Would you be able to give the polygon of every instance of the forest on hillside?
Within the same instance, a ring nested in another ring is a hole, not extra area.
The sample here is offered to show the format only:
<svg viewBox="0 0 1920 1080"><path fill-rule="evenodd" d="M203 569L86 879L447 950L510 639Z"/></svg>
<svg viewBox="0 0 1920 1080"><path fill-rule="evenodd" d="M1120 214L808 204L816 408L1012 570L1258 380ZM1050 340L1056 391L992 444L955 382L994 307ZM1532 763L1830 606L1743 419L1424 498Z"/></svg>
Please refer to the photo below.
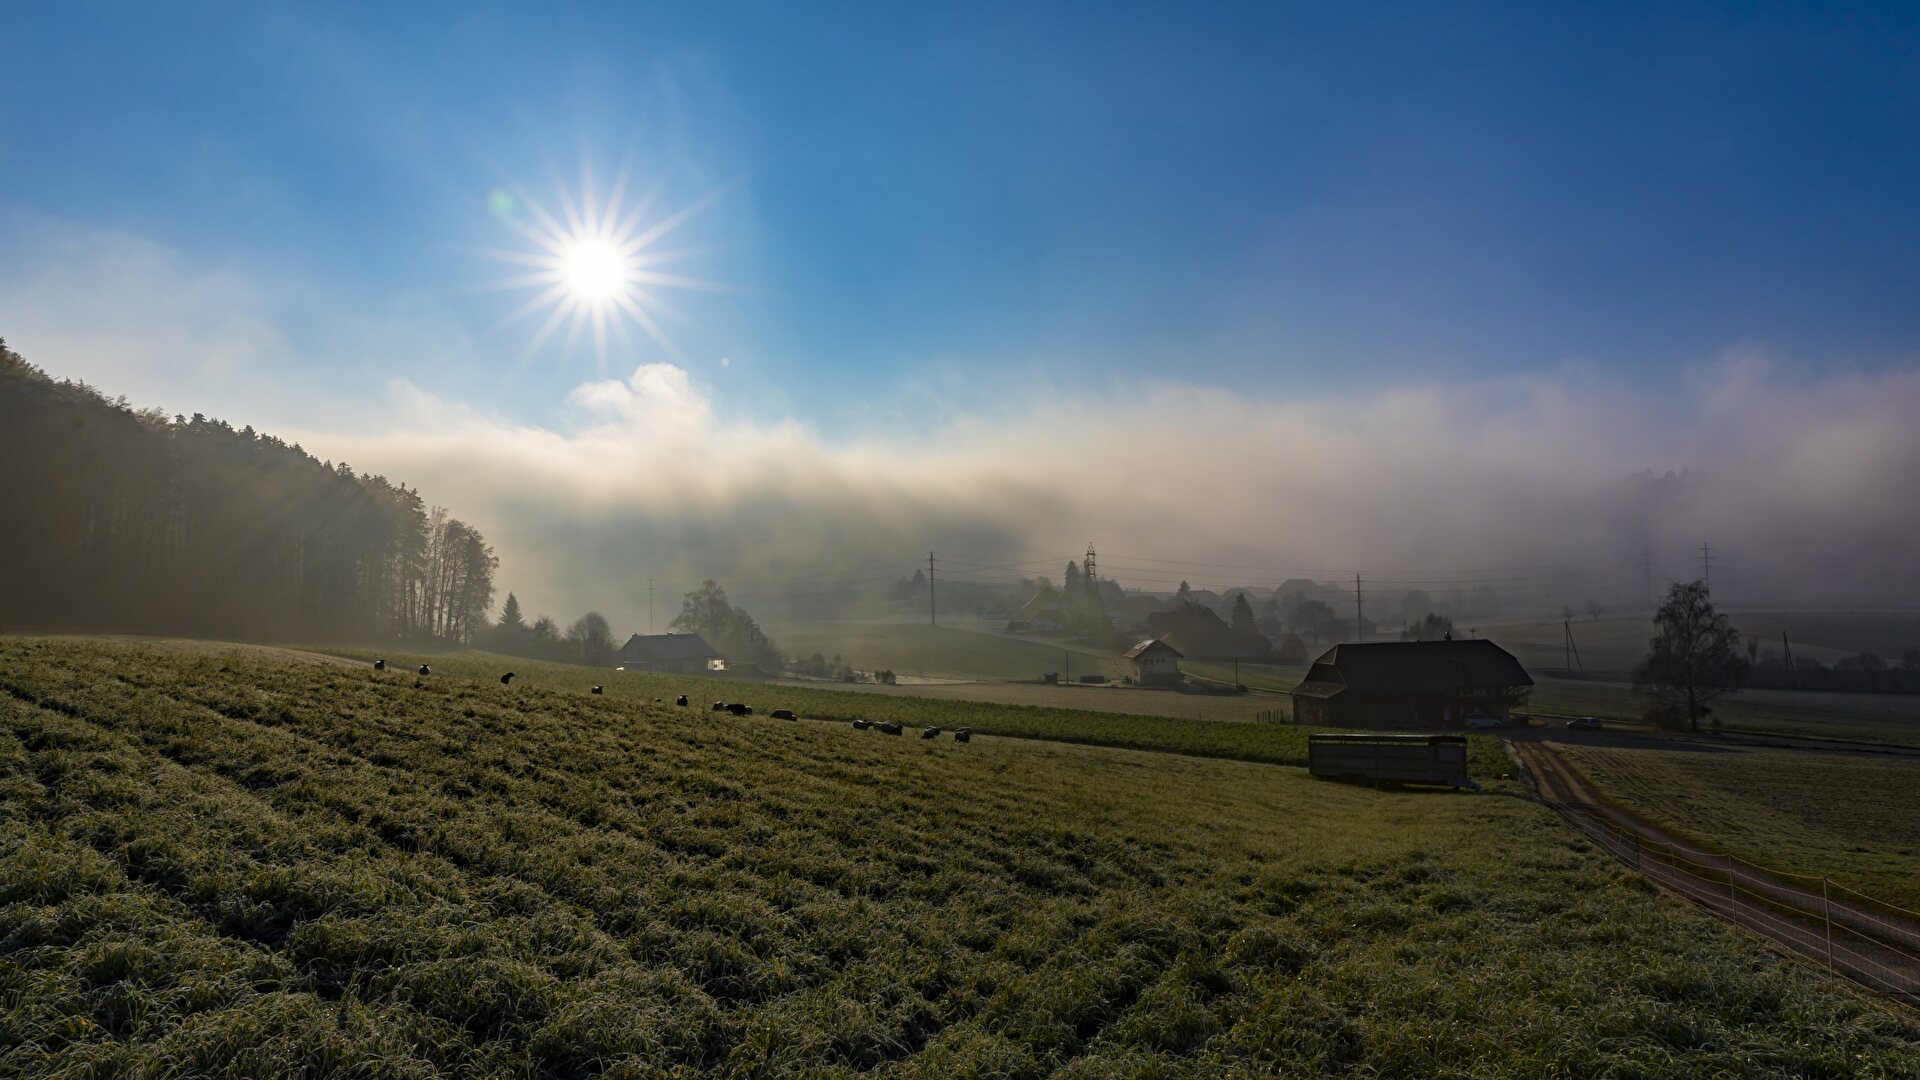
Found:
<svg viewBox="0 0 1920 1080"><path fill-rule="evenodd" d="M488 622L498 561L481 533L403 484L317 459L292 443L218 420L137 409L80 382L54 379L0 342L0 628L113 631L266 640L431 638L468 643Z"/></svg>

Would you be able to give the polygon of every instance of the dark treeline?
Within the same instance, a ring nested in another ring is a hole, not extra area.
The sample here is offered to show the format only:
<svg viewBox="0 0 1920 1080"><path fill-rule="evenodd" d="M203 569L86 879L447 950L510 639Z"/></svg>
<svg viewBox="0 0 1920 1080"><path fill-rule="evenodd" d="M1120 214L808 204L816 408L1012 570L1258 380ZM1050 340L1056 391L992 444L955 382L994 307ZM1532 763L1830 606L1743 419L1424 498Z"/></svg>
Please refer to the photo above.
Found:
<svg viewBox="0 0 1920 1080"><path fill-rule="evenodd" d="M468 643L487 623L497 559L478 531L425 503L417 490L314 459L297 445L196 414L190 418L133 408L80 383L53 379L0 343L0 625L122 631L273 640L432 638Z"/></svg>

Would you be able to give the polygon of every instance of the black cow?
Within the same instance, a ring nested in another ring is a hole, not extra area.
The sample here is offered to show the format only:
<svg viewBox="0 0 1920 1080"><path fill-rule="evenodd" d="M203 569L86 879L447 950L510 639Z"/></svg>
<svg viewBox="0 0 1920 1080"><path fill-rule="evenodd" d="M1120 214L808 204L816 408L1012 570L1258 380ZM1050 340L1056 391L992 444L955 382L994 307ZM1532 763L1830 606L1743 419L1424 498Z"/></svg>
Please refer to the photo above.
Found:
<svg viewBox="0 0 1920 1080"><path fill-rule="evenodd" d="M770 714L772 718L787 720L797 720L797 716L792 710L786 709L777 709Z"/></svg>
<svg viewBox="0 0 1920 1080"><path fill-rule="evenodd" d="M853 728L857 730L868 730L872 725L870 721L861 719L854 719L852 723Z"/></svg>
<svg viewBox="0 0 1920 1080"><path fill-rule="evenodd" d="M603 694L603 687L599 685L591 686L591 693L595 695L599 695Z"/></svg>
<svg viewBox="0 0 1920 1080"><path fill-rule="evenodd" d="M723 701L714 701L711 706L711 711L728 711L728 705Z"/></svg>
<svg viewBox="0 0 1920 1080"><path fill-rule="evenodd" d="M889 722L882 722L877 725L884 733L897 736L902 734L903 729L901 724Z"/></svg>
<svg viewBox="0 0 1920 1080"><path fill-rule="evenodd" d="M753 711L750 705L742 703L732 703L727 706L727 711L736 716L745 716L752 715Z"/></svg>
<svg viewBox="0 0 1920 1080"><path fill-rule="evenodd" d="M376 671L385 671L386 663L384 659L376 659L374 662L374 667Z"/></svg>
<svg viewBox="0 0 1920 1080"><path fill-rule="evenodd" d="M689 705L689 700L687 695L683 694L677 697L676 704L678 706L685 707Z"/></svg>
<svg viewBox="0 0 1920 1080"><path fill-rule="evenodd" d="M427 676L431 674L431 670L429 665L423 663L418 669L418 674L422 676Z"/></svg>
<svg viewBox="0 0 1920 1080"><path fill-rule="evenodd" d="M936 727L929 727L924 729L921 735L921 739L935 739L941 734L941 730Z"/></svg>
<svg viewBox="0 0 1920 1080"><path fill-rule="evenodd" d="M503 686L510 686L511 681L515 676L515 672L508 672L501 676L500 681Z"/></svg>
<svg viewBox="0 0 1920 1080"><path fill-rule="evenodd" d="M972 733L970 728L963 728L955 731L954 736L955 742L964 743L970 742L970 738Z"/></svg>

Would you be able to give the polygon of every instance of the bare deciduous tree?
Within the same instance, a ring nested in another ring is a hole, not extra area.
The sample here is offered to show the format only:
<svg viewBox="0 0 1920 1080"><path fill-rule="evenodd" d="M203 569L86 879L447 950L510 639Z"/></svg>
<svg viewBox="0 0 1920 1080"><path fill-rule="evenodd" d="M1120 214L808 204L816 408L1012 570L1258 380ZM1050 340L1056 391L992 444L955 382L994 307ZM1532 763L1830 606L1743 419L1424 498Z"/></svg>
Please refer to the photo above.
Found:
<svg viewBox="0 0 1920 1080"><path fill-rule="evenodd" d="M1738 689L1749 667L1739 654L1739 634L1712 605L1708 588L1702 581L1673 584L1656 617L1656 631L1647 656L1634 671L1635 692L1647 700L1650 717L1664 726L1683 726L1698 732L1703 718L1711 714L1711 702Z"/></svg>

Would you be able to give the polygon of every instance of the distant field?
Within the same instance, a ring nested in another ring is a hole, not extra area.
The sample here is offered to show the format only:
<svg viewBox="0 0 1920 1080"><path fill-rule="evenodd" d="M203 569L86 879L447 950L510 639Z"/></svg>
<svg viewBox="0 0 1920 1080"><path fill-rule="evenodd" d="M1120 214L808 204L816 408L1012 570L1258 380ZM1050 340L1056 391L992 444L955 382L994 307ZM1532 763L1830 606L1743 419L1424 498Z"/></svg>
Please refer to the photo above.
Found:
<svg viewBox="0 0 1920 1080"><path fill-rule="evenodd" d="M619 672L469 652L426 657L437 676L491 682L506 669L518 672L518 686L582 691L598 683L610 697L650 702L657 697L669 702L685 692L698 710L715 700L740 701L762 712L788 707L809 718L888 720L916 726L964 727L1005 735L1304 766L1307 729L1286 725L1233 722L1216 723L1122 710L1097 712L1098 703L1129 703L1145 708L1161 702L1216 701L1238 708L1250 699L1242 694L1209 699L1156 691L986 684L946 687L835 689L787 683ZM1481 737L1470 744L1475 775L1493 776L1508 772L1508 764L1495 739ZM983 693L1002 693L1042 704L976 700ZM387 652L387 660L409 669L424 658ZM372 653L349 651L345 655L370 660ZM1060 702L1086 703L1080 708L1059 707ZM1237 719L1238 713L1214 718Z"/></svg>
<svg viewBox="0 0 1920 1080"><path fill-rule="evenodd" d="M1300 683L1310 665L1257 664L1244 662L1239 664L1237 672L1240 684L1251 688L1268 690L1289 694ZM1233 662L1195 661L1182 661L1182 668L1187 671L1226 683L1231 683L1237 674Z"/></svg>
<svg viewBox="0 0 1920 1080"><path fill-rule="evenodd" d="M1645 885L1506 788L1489 795L1380 793L1269 765L987 738L966 746L856 732L847 726L690 714L624 693L595 696L533 677L529 686L236 652L0 638L0 1075L320 1076L1163 1076L1909 1076L1920 1074L1920 1028Z"/></svg>
<svg viewBox="0 0 1920 1080"><path fill-rule="evenodd" d="M1729 621L1745 636L1758 640L1764 648L1780 649L1782 631L1788 633L1796 657L1816 659L1829 666L1863 651L1872 651L1893 662L1906 649L1920 647L1920 615L1873 613L1803 613L1733 612ZM1596 622L1581 616L1571 622L1579 665L1589 672L1628 674L1644 656L1654 628L1650 617L1604 617ZM1518 657L1529 670L1568 667L1561 620L1474 627L1478 636L1495 641Z"/></svg>
<svg viewBox="0 0 1920 1080"><path fill-rule="evenodd" d="M1714 704L1726 731L1770 735L1790 735L1898 745L1920 745L1920 695L1867 694L1770 690L1743 690ZM1608 719L1639 720L1643 707L1629 684L1557 679L1539 674L1528 707L1536 713L1567 716L1592 715Z"/></svg>
<svg viewBox="0 0 1920 1080"><path fill-rule="evenodd" d="M829 659L837 654L854 667L865 670L890 669L900 673L989 680L1038 680L1043 672L1102 673L1116 679L1127 672L1125 660L1076 644L990 632L975 619L962 626L933 626L923 622L835 622L771 626L768 632L789 656L807 656L817 651Z"/></svg>
<svg viewBox="0 0 1920 1080"><path fill-rule="evenodd" d="M1579 745L1564 748L1571 761L1615 803L1681 836L1768 867L1814 876L1825 875L1845 886L1920 912L1920 817L1914 812L1920 791L1920 759L1762 749L1666 750Z"/></svg>

